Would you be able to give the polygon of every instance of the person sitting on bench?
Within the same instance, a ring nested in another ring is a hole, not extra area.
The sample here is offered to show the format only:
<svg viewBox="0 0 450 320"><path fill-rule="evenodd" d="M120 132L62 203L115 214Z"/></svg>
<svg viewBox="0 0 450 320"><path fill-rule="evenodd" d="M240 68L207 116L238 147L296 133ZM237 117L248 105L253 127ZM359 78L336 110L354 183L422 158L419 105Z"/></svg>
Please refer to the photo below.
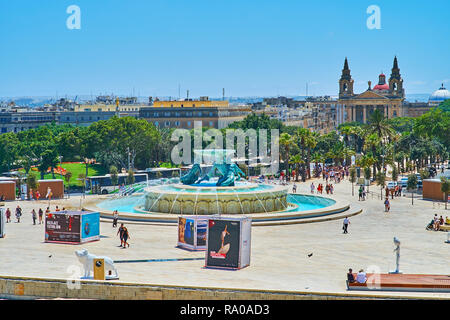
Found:
<svg viewBox="0 0 450 320"><path fill-rule="evenodd" d="M362 268L361 271L360 269L357 275L356 281L359 283L366 283L367 279L366 274Z"/></svg>
<svg viewBox="0 0 450 320"><path fill-rule="evenodd" d="M348 283L354 283L355 281L355 279L351 268L350 267L348 274L347 272L347 277Z"/></svg>

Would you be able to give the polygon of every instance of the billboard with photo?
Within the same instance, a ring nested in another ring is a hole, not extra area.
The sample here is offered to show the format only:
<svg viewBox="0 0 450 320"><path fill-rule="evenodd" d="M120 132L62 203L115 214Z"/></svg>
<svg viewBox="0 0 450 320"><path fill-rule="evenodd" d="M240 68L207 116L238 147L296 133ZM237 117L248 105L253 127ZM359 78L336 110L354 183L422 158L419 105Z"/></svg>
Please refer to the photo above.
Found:
<svg viewBox="0 0 450 320"><path fill-rule="evenodd" d="M90 241L97 240L100 238L100 213L94 212L92 213L82 214L81 223L81 242L86 242Z"/></svg>
<svg viewBox="0 0 450 320"><path fill-rule="evenodd" d="M59 214L47 213L45 220L45 242L63 242L78 243L81 241L80 226L80 215L57 213Z"/></svg>
<svg viewBox="0 0 450 320"><path fill-rule="evenodd" d="M209 219L208 226L207 253L206 262L206 266L214 267L235 268L239 268L240 244L241 225L240 221L233 220Z"/></svg>
<svg viewBox="0 0 450 320"><path fill-rule="evenodd" d="M178 246L181 247L193 250L202 250L206 249L206 238L207 230L208 218L204 216L179 216L178 221Z"/></svg>
<svg viewBox="0 0 450 320"><path fill-rule="evenodd" d="M196 225L197 241L196 243L197 247L201 247L206 248L207 234L208 220L204 219L198 219Z"/></svg>

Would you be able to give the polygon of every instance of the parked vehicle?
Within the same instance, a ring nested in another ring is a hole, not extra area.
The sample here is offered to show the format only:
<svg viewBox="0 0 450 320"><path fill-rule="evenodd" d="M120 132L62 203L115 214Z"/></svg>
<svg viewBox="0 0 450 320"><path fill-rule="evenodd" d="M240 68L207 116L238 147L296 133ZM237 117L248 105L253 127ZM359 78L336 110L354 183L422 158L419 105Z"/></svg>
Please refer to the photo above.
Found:
<svg viewBox="0 0 450 320"><path fill-rule="evenodd" d="M390 181L387 183L387 187L390 189L394 188L398 185L397 181Z"/></svg>

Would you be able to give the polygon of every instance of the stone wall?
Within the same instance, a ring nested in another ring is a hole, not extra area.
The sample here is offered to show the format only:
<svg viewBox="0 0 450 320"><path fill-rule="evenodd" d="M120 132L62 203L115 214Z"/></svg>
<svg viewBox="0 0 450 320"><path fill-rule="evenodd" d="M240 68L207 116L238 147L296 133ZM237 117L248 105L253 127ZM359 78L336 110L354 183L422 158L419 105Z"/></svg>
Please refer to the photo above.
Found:
<svg viewBox="0 0 450 320"><path fill-rule="evenodd" d="M67 280L56 279L27 278L7 276L0 276L0 298L19 299L52 298L61 298L117 300L330 300L353 299L393 299L394 297L381 294L377 295L350 293L333 294L321 293L297 292L239 289L209 288L182 287L176 286L153 286L149 284L140 284L84 280L80 282L80 289L68 289ZM406 297L411 300L415 297Z"/></svg>

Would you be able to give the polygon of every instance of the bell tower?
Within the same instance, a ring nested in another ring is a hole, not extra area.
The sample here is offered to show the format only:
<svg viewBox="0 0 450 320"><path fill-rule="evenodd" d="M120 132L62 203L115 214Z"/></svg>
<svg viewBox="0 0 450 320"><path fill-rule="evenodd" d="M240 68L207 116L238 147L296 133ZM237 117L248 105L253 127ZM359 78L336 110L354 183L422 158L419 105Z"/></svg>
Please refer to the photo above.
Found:
<svg viewBox="0 0 450 320"><path fill-rule="evenodd" d="M347 56L344 63L344 67L342 71L341 77L339 81L339 98L348 97L353 96L353 86L354 80L352 79L348 65Z"/></svg>
<svg viewBox="0 0 450 320"><path fill-rule="evenodd" d="M389 90L391 95L400 97L404 98L403 79L401 78L400 71L398 64L397 58L395 55L392 71L389 80Z"/></svg>

